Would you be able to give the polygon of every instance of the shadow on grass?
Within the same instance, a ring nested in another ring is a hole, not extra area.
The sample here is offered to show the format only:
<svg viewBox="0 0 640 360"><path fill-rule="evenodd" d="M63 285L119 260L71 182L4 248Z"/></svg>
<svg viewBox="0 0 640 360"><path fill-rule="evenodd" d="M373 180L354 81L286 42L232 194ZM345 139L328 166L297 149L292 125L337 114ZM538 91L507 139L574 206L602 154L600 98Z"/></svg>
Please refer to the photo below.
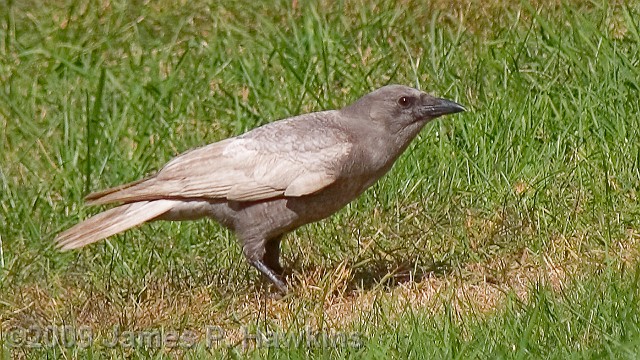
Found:
<svg viewBox="0 0 640 360"><path fill-rule="evenodd" d="M301 285L296 283L294 274L308 278L320 275L321 278L332 277L332 273L338 271L341 265L348 269L349 276L342 285L347 291L362 290L367 291L377 289L390 290L402 284L414 282L418 283L428 278L445 276L453 271L453 266L450 261L436 261L432 259L416 258L399 258L395 259L371 258L356 262L337 263L333 265L313 265L301 266L295 263L286 267L285 276L290 285L295 287ZM341 281L336 278L328 281Z"/></svg>
<svg viewBox="0 0 640 360"><path fill-rule="evenodd" d="M372 260L361 266L356 266L353 270L352 276L349 282L348 289L358 289L369 290L380 287L391 289L402 284L412 282L420 282L427 278L435 276L443 276L451 272L452 266L449 261L425 261L422 259L413 259L395 260L378 259Z"/></svg>

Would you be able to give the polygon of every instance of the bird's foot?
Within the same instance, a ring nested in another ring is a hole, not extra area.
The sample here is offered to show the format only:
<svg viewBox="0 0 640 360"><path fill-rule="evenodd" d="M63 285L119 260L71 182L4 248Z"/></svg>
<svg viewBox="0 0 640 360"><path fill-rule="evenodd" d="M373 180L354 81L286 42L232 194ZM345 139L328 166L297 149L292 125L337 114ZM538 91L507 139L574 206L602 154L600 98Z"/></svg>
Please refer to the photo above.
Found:
<svg viewBox="0 0 640 360"><path fill-rule="evenodd" d="M256 261L252 261L251 264L253 266L263 274L282 294L286 294L288 292L287 285L282 280L279 275L266 265L263 261L258 260Z"/></svg>

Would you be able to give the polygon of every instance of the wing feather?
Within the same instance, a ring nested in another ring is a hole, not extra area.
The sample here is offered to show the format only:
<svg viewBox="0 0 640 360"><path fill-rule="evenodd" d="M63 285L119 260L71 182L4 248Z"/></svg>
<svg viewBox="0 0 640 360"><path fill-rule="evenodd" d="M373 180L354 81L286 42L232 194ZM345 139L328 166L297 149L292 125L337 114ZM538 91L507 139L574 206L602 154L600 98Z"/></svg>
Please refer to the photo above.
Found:
<svg viewBox="0 0 640 360"><path fill-rule="evenodd" d="M351 144L346 134L338 128L321 124L331 120L332 112L307 114L303 120L298 117L280 121L258 128L238 137L228 139L193 150L176 157L153 177L130 186L120 186L121 190L103 191L104 197L92 197L92 203L128 202L164 198L195 198L224 199L238 201L254 201L283 196L302 196L317 192L336 181L341 168L351 149Z"/></svg>

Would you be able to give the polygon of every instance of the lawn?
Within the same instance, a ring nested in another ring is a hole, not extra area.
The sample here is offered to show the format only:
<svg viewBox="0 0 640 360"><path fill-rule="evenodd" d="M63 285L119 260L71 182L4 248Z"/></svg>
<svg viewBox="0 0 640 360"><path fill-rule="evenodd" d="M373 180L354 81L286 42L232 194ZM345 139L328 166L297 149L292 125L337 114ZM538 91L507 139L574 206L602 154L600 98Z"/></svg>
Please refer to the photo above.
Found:
<svg viewBox="0 0 640 360"><path fill-rule="evenodd" d="M0 0L0 354L7 358L200 357L261 358L559 358L636 358L640 350L640 205L640 4L635 1L401 1L279 1L268 3L243 1L199 2L178 1ZM259 125L301 113L343 107L373 89L392 83L410 85L463 104L469 111L429 123L388 175L338 214L289 234L283 245L284 264L290 269L290 293L280 299L246 262L233 234L211 221L148 224L76 251L60 253L53 245L54 235L102 209L82 205L85 194L150 175L174 156L189 149L242 133Z"/></svg>

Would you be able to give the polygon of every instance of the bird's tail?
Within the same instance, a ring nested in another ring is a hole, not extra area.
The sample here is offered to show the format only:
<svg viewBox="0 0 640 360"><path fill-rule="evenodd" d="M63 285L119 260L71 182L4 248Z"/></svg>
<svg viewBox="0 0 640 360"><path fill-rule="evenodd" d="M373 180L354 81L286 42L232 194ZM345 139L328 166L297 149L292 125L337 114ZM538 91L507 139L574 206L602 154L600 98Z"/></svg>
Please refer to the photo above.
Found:
<svg viewBox="0 0 640 360"><path fill-rule="evenodd" d="M58 247L63 250L68 250L78 248L98 241L158 217L171 209L175 204L176 200L156 200L152 201L141 201L123 205L107 210L92 217L59 234L55 239Z"/></svg>

